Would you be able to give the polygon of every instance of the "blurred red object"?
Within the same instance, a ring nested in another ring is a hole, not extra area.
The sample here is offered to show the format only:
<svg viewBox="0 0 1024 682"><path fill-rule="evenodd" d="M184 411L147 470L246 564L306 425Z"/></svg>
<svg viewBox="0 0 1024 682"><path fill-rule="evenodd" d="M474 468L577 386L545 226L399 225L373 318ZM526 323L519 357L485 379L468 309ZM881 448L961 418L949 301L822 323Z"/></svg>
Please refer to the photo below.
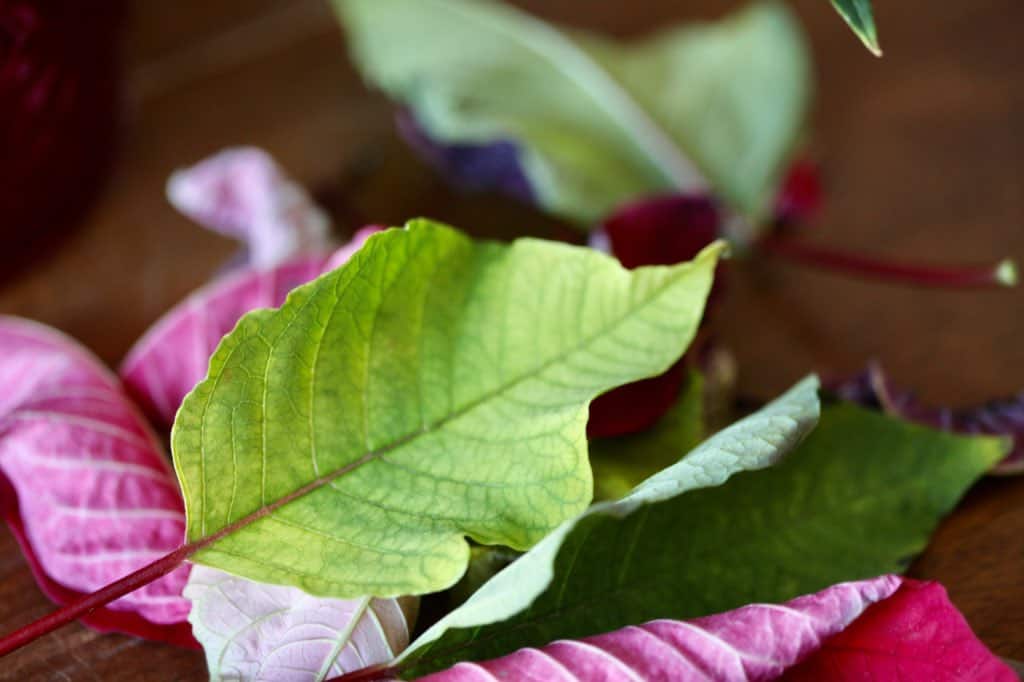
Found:
<svg viewBox="0 0 1024 682"><path fill-rule="evenodd" d="M85 3L79 0L0 0L0 234L5 242L1 251L9 258L17 258L22 249L80 217L105 178L112 156L118 105L119 39L123 22L123 4L118 0Z"/></svg>

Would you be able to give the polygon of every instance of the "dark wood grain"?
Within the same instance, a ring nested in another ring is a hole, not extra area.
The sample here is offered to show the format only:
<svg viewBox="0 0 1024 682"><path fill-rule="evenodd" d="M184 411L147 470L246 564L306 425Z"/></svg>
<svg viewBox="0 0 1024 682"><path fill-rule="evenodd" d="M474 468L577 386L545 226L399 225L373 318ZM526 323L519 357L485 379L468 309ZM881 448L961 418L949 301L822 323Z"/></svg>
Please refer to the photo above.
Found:
<svg viewBox="0 0 1024 682"><path fill-rule="evenodd" d="M549 234L560 226L528 208L492 196L456 196L394 138L389 104L363 87L347 62L340 34L321 0L221 0L217 3L136 1L127 42L127 109L120 156L112 181L85 223L0 286L0 311L39 319L79 338L107 362L115 365L137 336L166 309L217 270L234 247L174 214L162 197L167 174L225 145L249 143L265 146L331 207L343 232L363 217L385 223L425 214L490 235ZM827 172L828 202L810 238L816 243L938 262L971 262L1024 257L1024 185L1021 180L1024 108L1019 29L1024 23L1024 4L1011 0L938 3L921 0L876 3L885 59L868 56L823 0L793 2L807 27L817 63L818 90L812 146ZM896 378L935 402L967 403L1024 388L1024 291L957 293L917 290L849 280L766 260L738 265L717 331L740 360L742 393L766 399L812 369L827 374L854 371L871 358L881 358ZM1000 655L1024 660L1024 483L1023 479L985 481L969 494L913 568L913 575L941 580L980 636ZM76 624L2 661L0 678L15 680L199 680L206 675L201 654L115 636L99 636ZM627 37L676 20L716 16L736 2L661 0L601 4L584 0L532 0L520 3L542 16ZM44 614L51 606L37 590L10 534L0 531L0 630L7 630Z"/></svg>

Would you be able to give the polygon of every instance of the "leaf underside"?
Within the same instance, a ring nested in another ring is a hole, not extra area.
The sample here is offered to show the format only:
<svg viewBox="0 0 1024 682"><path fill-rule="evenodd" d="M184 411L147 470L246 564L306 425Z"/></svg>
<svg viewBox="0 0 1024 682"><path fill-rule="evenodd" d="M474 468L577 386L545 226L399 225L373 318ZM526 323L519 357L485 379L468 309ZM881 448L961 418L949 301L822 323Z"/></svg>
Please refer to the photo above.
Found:
<svg viewBox="0 0 1024 682"><path fill-rule="evenodd" d="M248 314L215 352L208 377L185 400L171 433L175 460L186 501L189 540L205 543L193 560L262 582L294 585L313 595L344 597L418 594L445 588L457 580L468 560L467 535L481 543L525 549L590 503L591 483L585 436L588 403L597 393L663 371L680 356L694 335L722 244L712 245L690 264L626 271L613 260L592 250L527 239L508 245L473 241L451 229L428 221L414 221L404 230L390 230L372 238L347 265L294 291L281 309Z"/></svg>

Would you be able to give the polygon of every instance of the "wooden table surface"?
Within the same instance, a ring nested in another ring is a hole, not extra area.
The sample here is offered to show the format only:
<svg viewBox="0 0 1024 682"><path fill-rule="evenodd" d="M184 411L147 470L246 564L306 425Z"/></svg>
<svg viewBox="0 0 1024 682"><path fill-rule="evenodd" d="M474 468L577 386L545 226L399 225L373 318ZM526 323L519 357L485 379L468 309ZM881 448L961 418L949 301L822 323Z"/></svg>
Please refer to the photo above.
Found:
<svg viewBox="0 0 1024 682"><path fill-rule="evenodd" d="M0 312L34 318L67 331L114 365L150 322L217 270L235 247L178 216L162 198L169 172L228 145L255 144L267 148L334 211L340 231L350 232L361 215L387 224L424 214L491 236L547 232L554 222L527 208L492 196L457 196L395 139L388 102L366 90L348 64L341 34L322 0L229 0L177 3L136 0L127 35L127 100L120 155L112 180L85 223L0 283ZM819 89L813 117L813 148L824 164L828 193L826 208L808 238L815 243L937 262L992 261L1008 256L1024 259L1024 185L1022 181L1024 94L1019 28L1024 24L1024 3L1014 0L875 2L886 58L877 61L861 48L824 0L793 1L807 28L816 61ZM917 387L930 402L963 404L1024 389L1024 289L995 292L939 292L856 281L765 260L739 266L718 324L721 338L739 357L742 392L766 399L812 369L827 374L850 372L879 357L900 383ZM941 580L980 637L1000 656L1024 658L1024 482L1024 478L982 481L941 527L929 549L913 566L913 575ZM74 624L2 661L0 680L197 680L206 677L201 654L116 636L100 636ZM654 0L604 4L585 0L532 0L521 4L544 17L628 36L676 20L712 16L737 2ZM10 534L0 533L0 629L5 631L44 614L52 607L37 589Z"/></svg>

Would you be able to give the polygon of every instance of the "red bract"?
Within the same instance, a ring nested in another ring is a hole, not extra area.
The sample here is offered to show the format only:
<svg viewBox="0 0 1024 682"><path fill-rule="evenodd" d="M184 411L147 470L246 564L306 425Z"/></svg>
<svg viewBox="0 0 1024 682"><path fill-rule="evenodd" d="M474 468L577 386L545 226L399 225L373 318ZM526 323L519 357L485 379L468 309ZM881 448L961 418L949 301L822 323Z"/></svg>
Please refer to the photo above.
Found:
<svg viewBox="0 0 1024 682"><path fill-rule="evenodd" d="M0 0L0 221L8 248L27 244L41 233L62 225L80 213L99 186L111 155L117 102L117 39L121 22L121 2L113 0L95 3L69 2L41 2L30 0Z"/></svg>
<svg viewBox="0 0 1024 682"><path fill-rule="evenodd" d="M964 618L949 600L944 588L938 583L906 580L895 594L871 606L845 630L830 638L818 652L785 675L783 679L791 682L875 680L927 680L934 682L1016 682L1017 676L979 641Z"/></svg>
<svg viewBox="0 0 1024 682"><path fill-rule="evenodd" d="M699 251L719 237L720 218L718 209L710 199L702 196L672 194L645 199L625 205L605 220L601 227L608 240L611 251L626 268L634 268L646 265L670 265L693 259Z"/></svg>
<svg viewBox="0 0 1024 682"><path fill-rule="evenodd" d="M670 265L690 260L719 236L719 213L713 202L705 197L678 195L665 195L628 204L616 212L604 222L592 245L605 248L618 258L625 267L632 268L648 265ZM589 437L612 437L640 431L651 426L666 412L676 399L685 376L683 359L664 374L618 388L597 398L591 404L588 431ZM721 263L707 305L712 305L720 286Z"/></svg>
<svg viewBox="0 0 1024 682"><path fill-rule="evenodd" d="M790 166L777 196L774 209L776 221L785 225L794 225L805 224L813 218L820 208L823 194L819 168L814 162L806 158L799 158Z"/></svg>

